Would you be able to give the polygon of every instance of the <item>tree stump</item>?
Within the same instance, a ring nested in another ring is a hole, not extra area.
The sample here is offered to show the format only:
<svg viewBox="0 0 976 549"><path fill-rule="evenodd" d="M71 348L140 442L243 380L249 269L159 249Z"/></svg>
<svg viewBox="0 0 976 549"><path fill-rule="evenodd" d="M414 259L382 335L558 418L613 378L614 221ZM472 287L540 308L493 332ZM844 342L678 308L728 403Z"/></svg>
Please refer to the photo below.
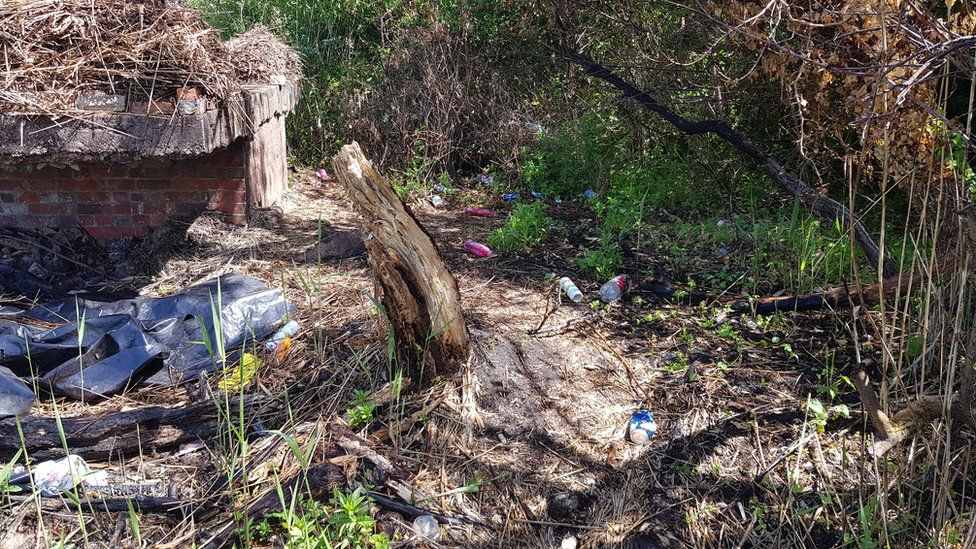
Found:
<svg viewBox="0 0 976 549"><path fill-rule="evenodd" d="M368 259L382 295L380 299L393 332L396 358L410 376L427 386L437 375L453 375L468 359L470 348L469 334L463 319L457 282L447 268L434 242L393 188L364 155L357 142L343 147L332 161L335 172L344 185L357 211L362 217Z"/></svg>

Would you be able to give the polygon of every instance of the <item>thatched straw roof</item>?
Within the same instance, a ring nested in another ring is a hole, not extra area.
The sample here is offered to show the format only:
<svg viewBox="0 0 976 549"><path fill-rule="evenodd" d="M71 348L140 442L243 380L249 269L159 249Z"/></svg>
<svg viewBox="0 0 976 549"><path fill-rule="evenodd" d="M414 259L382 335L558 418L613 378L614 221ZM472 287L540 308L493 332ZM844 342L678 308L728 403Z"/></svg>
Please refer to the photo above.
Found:
<svg viewBox="0 0 976 549"><path fill-rule="evenodd" d="M296 54L264 29L240 39L236 46L228 47L196 10L180 6L176 0L96 0L6 0L0 4L0 92L0 113L49 114L67 114L88 111L79 102L80 95L97 92L125 98L118 102L131 105L151 101L155 108L156 102L173 98L179 88L193 88L193 94L209 99L211 105L227 100L239 90L239 83L281 69L293 74L298 68ZM277 48L278 59L271 59L268 48ZM263 53L247 53L247 47L258 47ZM235 71L235 63L243 67L242 76Z"/></svg>
<svg viewBox="0 0 976 549"><path fill-rule="evenodd" d="M245 82L281 83L299 80L302 75L301 63L297 52L291 48L264 26L258 25L247 32L231 40L226 43L232 63L239 78Z"/></svg>

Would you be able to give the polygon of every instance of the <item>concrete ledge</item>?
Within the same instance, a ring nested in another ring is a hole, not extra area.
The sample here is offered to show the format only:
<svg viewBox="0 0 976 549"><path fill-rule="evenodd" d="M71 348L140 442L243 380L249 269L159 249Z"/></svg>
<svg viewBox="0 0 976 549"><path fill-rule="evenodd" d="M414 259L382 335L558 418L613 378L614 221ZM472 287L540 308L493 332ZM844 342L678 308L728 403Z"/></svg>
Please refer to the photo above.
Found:
<svg viewBox="0 0 976 549"><path fill-rule="evenodd" d="M272 118L290 112L297 103L300 91L296 83L282 85L244 85L239 95L225 102L220 108L192 115L155 116L129 113L95 114L80 116L53 116L0 115L0 164L42 162L48 164L70 164L95 161L128 162L154 157L183 158L203 155L228 146L242 137L250 137Z"/></svg>

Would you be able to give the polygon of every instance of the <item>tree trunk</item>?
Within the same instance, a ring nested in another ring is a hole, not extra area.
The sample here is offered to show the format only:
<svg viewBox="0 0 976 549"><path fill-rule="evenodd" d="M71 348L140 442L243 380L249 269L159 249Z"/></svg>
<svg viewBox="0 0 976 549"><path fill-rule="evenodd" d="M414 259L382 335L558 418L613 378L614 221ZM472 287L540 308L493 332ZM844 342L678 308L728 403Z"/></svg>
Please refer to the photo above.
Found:
<svg viewBox="0 0 976 549"><path fill-rule="evenodd" d="M333 160L334 170L344 185L358 213L362 216L366 247L370 264L382 292L381 302L393 333L396 358L406 369L410 377L421 381L420 385L428 385L437 375L452 375L468 360L470 346L469 335L463 319L457 282L448 270L429 234L422 227L385 178L380 175L363 153L356 142L343 147Z"/></svg>

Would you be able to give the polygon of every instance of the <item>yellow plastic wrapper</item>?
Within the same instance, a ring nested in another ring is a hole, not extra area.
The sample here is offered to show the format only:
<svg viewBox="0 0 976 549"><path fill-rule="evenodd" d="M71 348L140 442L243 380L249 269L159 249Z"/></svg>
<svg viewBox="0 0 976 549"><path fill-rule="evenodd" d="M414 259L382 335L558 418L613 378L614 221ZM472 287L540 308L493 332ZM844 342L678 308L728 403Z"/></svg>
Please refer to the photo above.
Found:
<svg viewBox="0 0 976 549"><path fill-rule="evenodd" d="M218 382L218 388L226 392L239 391L243 386L247 386L253 378L256 372L262 364L261 360L252 354L248 353L244 353L237 365L229 369L225 377Z"/></svg>

